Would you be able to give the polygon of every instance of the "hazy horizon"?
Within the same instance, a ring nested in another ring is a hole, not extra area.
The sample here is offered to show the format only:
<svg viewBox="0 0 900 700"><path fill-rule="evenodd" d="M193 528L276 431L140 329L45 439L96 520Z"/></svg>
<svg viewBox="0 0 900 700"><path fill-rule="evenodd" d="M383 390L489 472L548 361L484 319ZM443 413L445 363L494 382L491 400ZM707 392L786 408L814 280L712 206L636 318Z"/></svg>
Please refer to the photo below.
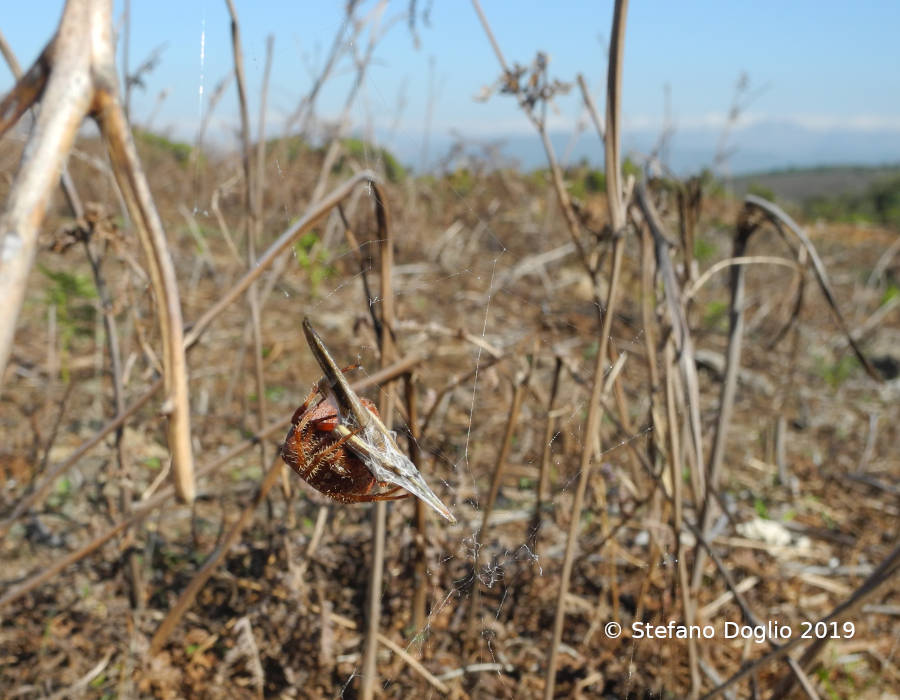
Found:
<svg viewBox="0 0 900 700"><path fill-rule="evenodd" d="M893 39L900 22L900 3L763 2L748 6L700 0L689 4L637 4L630 9L626 27L622 114L624 151L652 151L665 124L674 127L668 161L679 175L711 165L729 124L730 173L827 164L875 164L900 161L900 44ZM343 23L343 2L310 7L301 3L253 3L237 0L252 130L255 136L267 36L275 38L266 120L267 137L283 135L302 98L309 93L334 44L344 51L318 95L313 127L339 120L355 77L352 52L365 52L373 33L377 39L363 84L346 115L345 134L365 134L417 170L428 169L446 153L456 134L474 144L504 140L503 153L529 170L545 163L537 135L513 98L498 93L481 102L474 98L499 78L501 67L470 3L457 2L361 1L356 16L369 22L355 40ZM201 121L210 116L210 97L223 79L229 81L210 121L207 143L237 148L239 123L228 12L220 0L162 1L152 4L131 2L130 70L156 54L159 60L132 94L133 123L193 143ZM529 65L539 50L549 57L549 76L574 85L549 108L546 120L561 158L581 124L589 124L572 148L569 161L603 162L599 141L589 122L575 80L582 73L602 116L605 100L606 54L612 2L508 3L484 0L483 8L507 63ZM0 21L0 28L22 65L28 67L51 36L65 0L35 0L11 8ZM116 28L122 29L122 0L114 0ZM12 87L9 72L0 74L0 93ZM120 42L117 58L121 70L124 42Z"/></svg>

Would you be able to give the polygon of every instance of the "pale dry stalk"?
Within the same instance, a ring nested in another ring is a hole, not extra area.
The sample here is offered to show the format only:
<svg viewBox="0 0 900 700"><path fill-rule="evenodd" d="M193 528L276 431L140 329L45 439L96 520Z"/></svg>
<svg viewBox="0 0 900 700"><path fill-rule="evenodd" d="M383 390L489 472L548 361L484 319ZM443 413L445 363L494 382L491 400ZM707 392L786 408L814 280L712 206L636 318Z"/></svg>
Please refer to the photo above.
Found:
<svg viewBox="0 0 900 700"><path fill-rule="evenodd" d="M605 142L605 162L608 205L614 240L608 296L606 301L585 431L585 443L582 450L579 478L572 510L572 518L568 532L551 642L548 654L544 693L545 700L553 700L559 647L561 641L565 618L565 605L574 561L581 510L593 460L599 451L599 428L602 411L600 402L603 372L605 367L620 275L626 214L621 180L620 139L622 72L625 30L628 0L617 0L614 7L607 85L607 130Z"/></svg>
<svg viewBox="0 0 900 700"><path fill-rule="evenodd" d="M173 455L175 482L180 498L190 503L194 496L193 456L191 446L186 364L183 346L182 316L175 272L167 242L133 143L130 129L118 96L112 36L111 0L68 0L57 33L36 62L0 104L0 134L7 130L36 99L41 98L41 109L0 220L0 297L8 301L0 312L0 384L11 351L16 322L24 298L25 286L36 253L37 233L44 216L51 191L67 157L80 124L89 113L97 121L108 150L116 180L145 253L156 299L162 341L166 401L163 408L168 415L169 448Z"/></svg>

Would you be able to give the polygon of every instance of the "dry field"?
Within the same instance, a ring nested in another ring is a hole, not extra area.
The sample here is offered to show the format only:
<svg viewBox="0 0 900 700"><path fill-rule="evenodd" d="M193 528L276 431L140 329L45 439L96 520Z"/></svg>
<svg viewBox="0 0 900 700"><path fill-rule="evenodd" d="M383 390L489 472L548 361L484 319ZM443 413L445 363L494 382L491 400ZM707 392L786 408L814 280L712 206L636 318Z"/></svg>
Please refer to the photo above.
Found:
<svg viewBox="0 0 900 700"><path fill-rule="evenodd" d="M527 697L540 695L576 487L598 334L596 307L549 187L506 171L388 184L394 242L397 355L426 349L414 372L419 417L430 419L419 441L421 471L460 521L452 526L432 514L420 534L410 500L389 505L380 631L436 675L469 668L442 681L456 697ZM189 356L193 438L198 467L217 465L200 483L193 508L165 500L136 525L3 607L1 687L22 697L43 697L89 676L86 696L265 696L328 697L353 691L360 670L368 574L373 559L370 506L330 504L292 475L269 494L155 657L147 651L161 620L254 495L268 466L248 438L257 430L256 391L244 300L225 310ZM849 597L897 543L897 382L877 384L853 360L820 293L808 279L801 312L779 343L771 344L790 315L798 278L787 268L758 265L748 271L744 352L718 496L728 511L714 530L713 551L758 618L794 627L821 619ZM610 344L625 361L612 390L579 521L556 686L563 696L683 695L691 686L684 640L608 639L606 622L685 620L667 477L654 474L669 452L653 424L637 234L626 233L620 303ZM64 232L73 225L60 201L53 203L29 289L2 402L3 507L7 518L21 498L115 415L100 303L83 247ZM362 186L344 213L358 243L352 248L336 211L300 240L260 314L267 406L271 419L288 417L320 374L299 328L303 317L311 317L340 362L360 361L364 377L380 363L363 281L378 289L371 196ZM168 454L159 401L152 399L127 422L119 443L112 432L55 480L49 493L13 522L2 540L5 594L123 519L122 493L132 509L164 489ZM141 149L172 248L187 322L199 317L246 269L228 248L208 203L219 186L222 218L236 237L242 215L239 159L188 165L157 145ZM119 331L127 406L159 376L153 299L118 211L113 183L92 170L90 141L72 161L73 176L98 214L92 238ZM816 683L838 695L876 695L896 682L896 581L838 620L856 625L851 638L831 640L816 670ZM863 327L865 344L887 356L899 346L896 309L870 328L866 322L878 310L885 285L866 286L866 279L895 232L820 226L813 235L851 328ZM729 289L727 269L702 286L688 308L697 362L705 452L719 408ZM702 623L716 625L716 638L697 642L699 657L722 679L771 650L767 644L724 638L724 622L746 623L720 572L709 562L693 599ZM281 154L269 154L263 249L296 217L321 165L321 153ZM698 227L703 270L729 254L740 202L707 200ZM387 698L439 692L398 655L382 646L377 669ZM481 525L517 388L523 387L488 528ZM752 242L752 254L790 255L770 226ZM783 660L759 665L754 682L765 688L786 670ZM586 216L603 221L605 197L585 201ZM545 501L536 514L542 460L548 445ZM424 623L414 621L416 591L424 591ZM286 430L264 439L270 460ZM696 546L683 532L682 549L692 561ZM396 383L384 389L403 403L404 388ZM685 493L684 517L695 519L695 506ZM776 534L746 524L772 522ZM407 426L400 414L393 423L402 436ZM229 448L248 448L222 461ZM424 578L415 572L424 553ZM659 189L661 207L672 198Z"/></svg>
<svg viewBox="0 0 900 700"><path fill-rule="evenodd" d="M884 697L900 688L898 550L900 451L900 307L897 231L793 221L761 200L727 199L709 181L627 177L584 191L581 171L524 174L475 160L441 175L414 177L398 172L385 153L349 139L315 149L299 138L268 141L262 159L203 153L137 130L138 152L164 228L187 334L188 399L196 498L189 506L175 498L168 426L174 407L159 388L166 366L154 283L99 139L81 135L67 164L85 209L78 220L56 191L43 224L0 396L0 691L2 697L452 697L456 698L765 696ZM321 374L301 328L309 317L340 365L360 364L349 376L376 403L430 485L458 520L451 524L412 498L375 505L335 503L308 486L277 458L292 414ZM505 86L541 130L538 106L555 88L537 68L507 72ZM0 200L6 201L23 145L9 136L0 142ZM292 232L286 253L267 257L284 232ZM255 286L238 286L248 272L265 260ZM608 150L618 137L615 117L607 126Z"/></svg>

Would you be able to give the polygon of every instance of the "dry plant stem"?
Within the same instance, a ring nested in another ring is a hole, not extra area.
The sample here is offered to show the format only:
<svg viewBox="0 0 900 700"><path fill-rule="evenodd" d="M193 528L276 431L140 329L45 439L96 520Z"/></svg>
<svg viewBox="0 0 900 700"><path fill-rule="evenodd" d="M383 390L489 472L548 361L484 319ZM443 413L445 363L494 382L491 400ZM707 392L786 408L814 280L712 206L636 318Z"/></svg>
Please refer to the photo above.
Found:
<svg viewBox="0 0 900 700"><path fill-rule="evenodd" d="M239 23L232 0L226 0L231 22L231 31L234 66L241 116L242 158L245 190L247 263L248 269L252 270L256 262L255 240L261 231L260 200L263 189L254 185L259 172L253 174L251 151L249 115L246 93ZM247 300L250 312L250 323L252 331L257 402L258 428L264 426L267 422L264 372L263 365L259 296L255 281L247 290ZM260 130L264 131L265 91L266 87L264 81ZM260 443L262 465L268 462L265 443ZM271 41L268 46L265 76L267 77L271 59ZM260 148L264 149L264 144L260 142Z"/></svg>
<svg viewBox="0 0 900 700"><path fill-rule="evenodd" d="M745 256L743 257L732 257L717 262L711 266L686 289L683 295L685 303L689 302L697 293L702 286L714 275L722 270L735 265L766 264L788 267L799 272L799 267L797 263L778 256Z"/></svg>
<svg viewBox="0 0 900 700"><path fill-rule="evenodd" d="M644 184L640 183L637 189L638 204L653 237L657 268L662 279L669 316L685 393L687 424L690 436L688 456L692 461L691 480L694 501L699 504L709 497L702 445L702 427L700 413L699 381L697 373L693 342L677 277L672 264L667 241L661 222Z"/></svg>
<svg viewBox="0 0 900 700"><path fill-rule="evenodd" d="M565 620L565 601L571 576L584 496L594 456L599 450L599 428L602 411L600 403L603 372L607 357L623 251L623 236L626 222L620 174L619 135L621 116L621 88L625 29L628 0L616 0L613 17L607 86L607 132L605 143L607 194L612 229L615 237L613 245L612 267L602 326L585 431L585 443L581 454L579 479L574 500L561 577L551 644L548 655L544 695L545 700L553 700L558 653Z"/></svg>
<svg viewBox="0 0 900 700"><path fill-rule="evenodd" d="M112 309L112 304L106 284L101 272L101 262L94 253L89 240L84 239L83 243L86 255L90 263L102 310L113 385L113 399L116 416L125 413L124 388L122 382L122 368L117 327ZM123 515L127 517L131 509L132 494L126 486L131 480L122 442L124 430L121 425L116 429L115 443L120 485L120 508ZM140 564L136 552L132 551L128 556L127 574L131 587L131 602L133 607L138 608L142 606L144 597Z"/></svg>
<svg viewBox="0 0 900 700"><path fill-rule="evenodd" d="M80 125L90 105L92 92L89 80L90 52L77 29L88 23L97 9L83 2L67 4L61 23L59 35L0 104L0 136L41 96L45 107L40 110L0 219L0 299L4 300L0 314L0 390L2 390L4 371L11 351L17 318L23 301L28 277L35 257L38 232L52 191ZM48 55L52 47L57 64L64 69L50 73Z"/></svg>
<svg viewBox="0 0 900 700"><path fill-rule="evenodd" d="M371 700L374 696L377 678L376 662L379 633L386 527L386 501L375 502L373 513L373 544L372 567L368 593L366 637L364 643L363 664L359 695L365 700ZM376 205L377 231L380 251L381 321L382 332L380 338L381 364L383 369L394 358L395 352L393 340L394 314L394 305L392 279L393 265L393 238L387 206L382 190L375 184L374 189ZM393 395L383 391L379 407L385 426L391 426L393 414Z"/></svg>
<svg viewBox="0 0 900 700"><path fill-rule="evenodd" d="M555 407L563 361L561 356L557 355L555 359L555 366L548 403L546 424L543 443L535 515L536 529L539 524L544 504L549 502L549 476L552 446L555 430L555 418L553 414ZM535 531L535 539L538 532Z"/></svg>
<svg viewBox="0 0 900 700"><path fill-rule="evenodd" d="M46 81L43 87L42 106L21 167L13 184L4 214L0 218L0 297L11 301L0 316L0 376L8 359L17 316L24 296L24 285L35 255L37 230L43 218L51 188L72 145L78 127L89 110L97 120L105 140L117 180L147 256L160 313L159 318L163 340L167 405L170 409L169 444L175 462L176 483L180 497L189 501L193 498L193 467L187 399L186 366L181 342L182 322L174 270L161 226L137 157L117 94L113 52L110 0L70 0L65 8L58 33L32 69L0 105L0 114L7 114L7 101L13 97L13 111L30 106L21 100L19 87ZM0 133L10 125L0 123Z"/></svg>
<svg viewBox="0 0 900 700"><path fill-rule="evenodd" d="M164 353L164 380L166 392L166 406L170 412L168 423L169 450L172 454L174 482L179 498L186 503L192 503L195 493L193 458L190 431L190 412L187 382L187 370L181 309L174 267L168 249L166 238L138 159L129 126L115 92L100 90L95 97L95 115L105 139L118 184L145 252L156 296Z"/></svg>
<svg viewBox="0 0 900 700"><path fill-rule="evenodd" d="M251 522L254 512L265 499L269 491L279 478L283 465L279 454L273 461L266 474L253 501L245 508L226 536L186 587L168 613L154 634L150 644L150 655L155 656L162 648L174 628L192 604L196 596L219 565L229 550L238 540L245 527Z"/></svg>
<svg viewBox="0 0 900 700"><path fill-rule="evenodd" d="M770 221L781 231L781 225L786 226L799 240L809 255L816 278L841 330L847 338L850 345L858 359L872 379L879 383L883 380L861 349L849 329L839 308L828 278L826 269L814 246L805 231L785 212L775 204L754 195L746 195L745 200L745 209L755 207L761 210Z"/></svg>
<svg viewBox="0 0 900 700"><path fill-rule="evenodd" d="M64 194L72 210L74 218L81 219L84 215L84 210L81 199L68 172L67 166L64 164L62 173L60 179L60 183ZM2 53L14 77L18 82L22 77L22 73L21 68L14 54L1 33L0 34L0 53ZM0 115L4 111L0 108Z"/></svg>
<svg viewBox="0 0 900 700"><path fill-rule="evenodd" d="M475 649L481 590L479 583L480 552L488 538L488 521L494 507L511 447L523 399L527 391L533 367L534 353L529 359L528 368L515 385L502 443L494 468L490 489L483 510L481 526L476 533L477 543L473 560L473 586L468 617L466 637L469 644Z"/></svg>
<svg viewBox="0 0 900 700"><path fill-rule="evenodd" d="M599 117L599 114L591 96L585 80L582 74L578 74L576 78L581 91L583 100L592 120L601 142L605 141L604 129Z"/></svg>
<svg viewBox="0 0 900 700"><path fill-rule="evenodd" d="M671 337L665 347L664 354L666 385L665 395L667 416L667 433L669 444L670 485L672 489L673 519L673 532L676 543L676 553L679 583L678 587L681 593L683 612L686 626L693 624L695 608L688 582L687 564L685 558L685 545L682 537L683 519L683 466L681 460L682 451L679 442L680 429L676 404L675 350ZM695 640L688 640L688 657L692 688L691 697L696 697L699 691L700 683L697 649Z"/></svg>
<svg viewBox="0 0 900 700"><path fill-rule="evenodd" d="M650 416L654 430L649 444L651 453L655 450L659 452L658 445L661 434L658 429L663 425L659 412L659 393L661 388L659 375L656 339L655 335L656 321L654 310L654 304L656 296L654 292L654 275L655 269L652 239L647 227L640 227L641 233L641 266L642 270L641 285L641 309L649 379L648 394L650 398Z"/></svg>
<svg viewBox="0 0 900 700"><path fill-rule="evenodd" d="M136 505L130 517L121 521L78 550L59 560L5 593L0 600L0 608L20 598L68 567L84 558L127 528L141 521L173 496L173 488L168 488L161 491L150 499ZM281 417L251 438L240 443L212 462L198 469L197 478L208 476L251 448L260 441L284 429L290 422L292 414ZM409 371L425 359L425 353L417 352L405 356L387 368L374 373L353 384L354 391L361 391L371 386L386 382ZM130 414L121 416L108 424L90 441L79 448L77 458L74 454L64 465L69 466L128 418ZM129 411L133 412L149 399L163 383L160 379ZM10 519L3 524L6 529L14 521Z"/></svg>
<svg viewBox="0 0 900 700"><path fill-rule="evenodd" d="M17 60L14 53L5 38L1 30L0 33L0 52L13 72L14 77L17 81L21 76L21 71Z"/></svg>
<svg viewBox="0 0 900 700"><path fill-rule="evenodd" d="M812 624L825 623L852 619L853 613L861 607L865 600L894 580L900 569L900 545L898 545L850 596L847 600L836 606L829 614ZM774 660L783 656L805 641L801 635L795 635L788 642L745 666L721 684L703 696L701 700L708 700L718 696L738 681ZM829 639L817 639L809 645L799 660L799 666L805 672L809 672L815 660L827 644ZM786 697L794 682L793 670L782 678L770 697L775 698Z"/></svg>
<svg viewBox="0 0 900 700"><path fill-rule="evenodd" d="M415 533L414 594L412 606L412 628L417 632L423 629L426 623L426 609L427 591L426 582L427 560L427 524L425 503L415 498ZM408 427L408 448L410 460L421 473L422 470L422 458L419 446L418 413L415 374L409 373L404 376L404 388Z"/></svg>

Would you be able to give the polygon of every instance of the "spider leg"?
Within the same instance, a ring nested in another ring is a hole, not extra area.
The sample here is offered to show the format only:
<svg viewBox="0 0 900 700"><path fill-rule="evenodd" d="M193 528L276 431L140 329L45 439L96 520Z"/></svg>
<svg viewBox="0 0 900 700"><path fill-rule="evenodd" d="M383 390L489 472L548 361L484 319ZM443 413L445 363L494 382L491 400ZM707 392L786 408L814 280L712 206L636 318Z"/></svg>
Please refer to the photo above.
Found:
<svg viewBox="0 0 900 700"><path fill-rule="evenodd" d="M383 493L354 495L353 499L357 502L366 502L389 501L398 500L410 497L414 495L408 492L398 495L392 495L403 487L397 486Z"/></svg>
<svg viewBox="0 0 900 700"><path fill-rule="evenodd" d="M311 459L308 466L300 475L305 480L309 480L309 476L315 472L323 461L324 461L331 455L341 449L346 442L355 435L361 432L363 428L359 427L328 446ZM307 424L310 422L308 418L304 418L300 423L306 422ZM314 422L320 422L326 419L320 419ZM298 425L297 431L301 429Z"/></svg>
<svg viewBox="0 0 900 700"><path fill-rule="evenodd" d="M403 486L396 486L396 485L386 491L382 492L381 491L381 495L387 496L393 494L399 490L403 490ZM405 498L410 496L413 494L407 492L396 498ZM382 482L378 485L386 485L386 482Z"/></svg>
<svg viewBox="0 0 900 700"><path fill-rule="evenodd" d="M324 396L324 390L321 386L322 379L313 385L309 393L301 405L297 408L292 417L291 424L296 425L301 416L309 407L316 395L321 392ZM341 370L344 374L355 369L359 369L361 365L356 363L346 367Z"/></svg>
<svg viewBox="0 0 900 700"><path fill-rule="evenodd" d="M292 417L291 422L292 425L297 425L301 415L305 412L318 392L318 384L315 384L301 405L297 408Z"/></svg>

